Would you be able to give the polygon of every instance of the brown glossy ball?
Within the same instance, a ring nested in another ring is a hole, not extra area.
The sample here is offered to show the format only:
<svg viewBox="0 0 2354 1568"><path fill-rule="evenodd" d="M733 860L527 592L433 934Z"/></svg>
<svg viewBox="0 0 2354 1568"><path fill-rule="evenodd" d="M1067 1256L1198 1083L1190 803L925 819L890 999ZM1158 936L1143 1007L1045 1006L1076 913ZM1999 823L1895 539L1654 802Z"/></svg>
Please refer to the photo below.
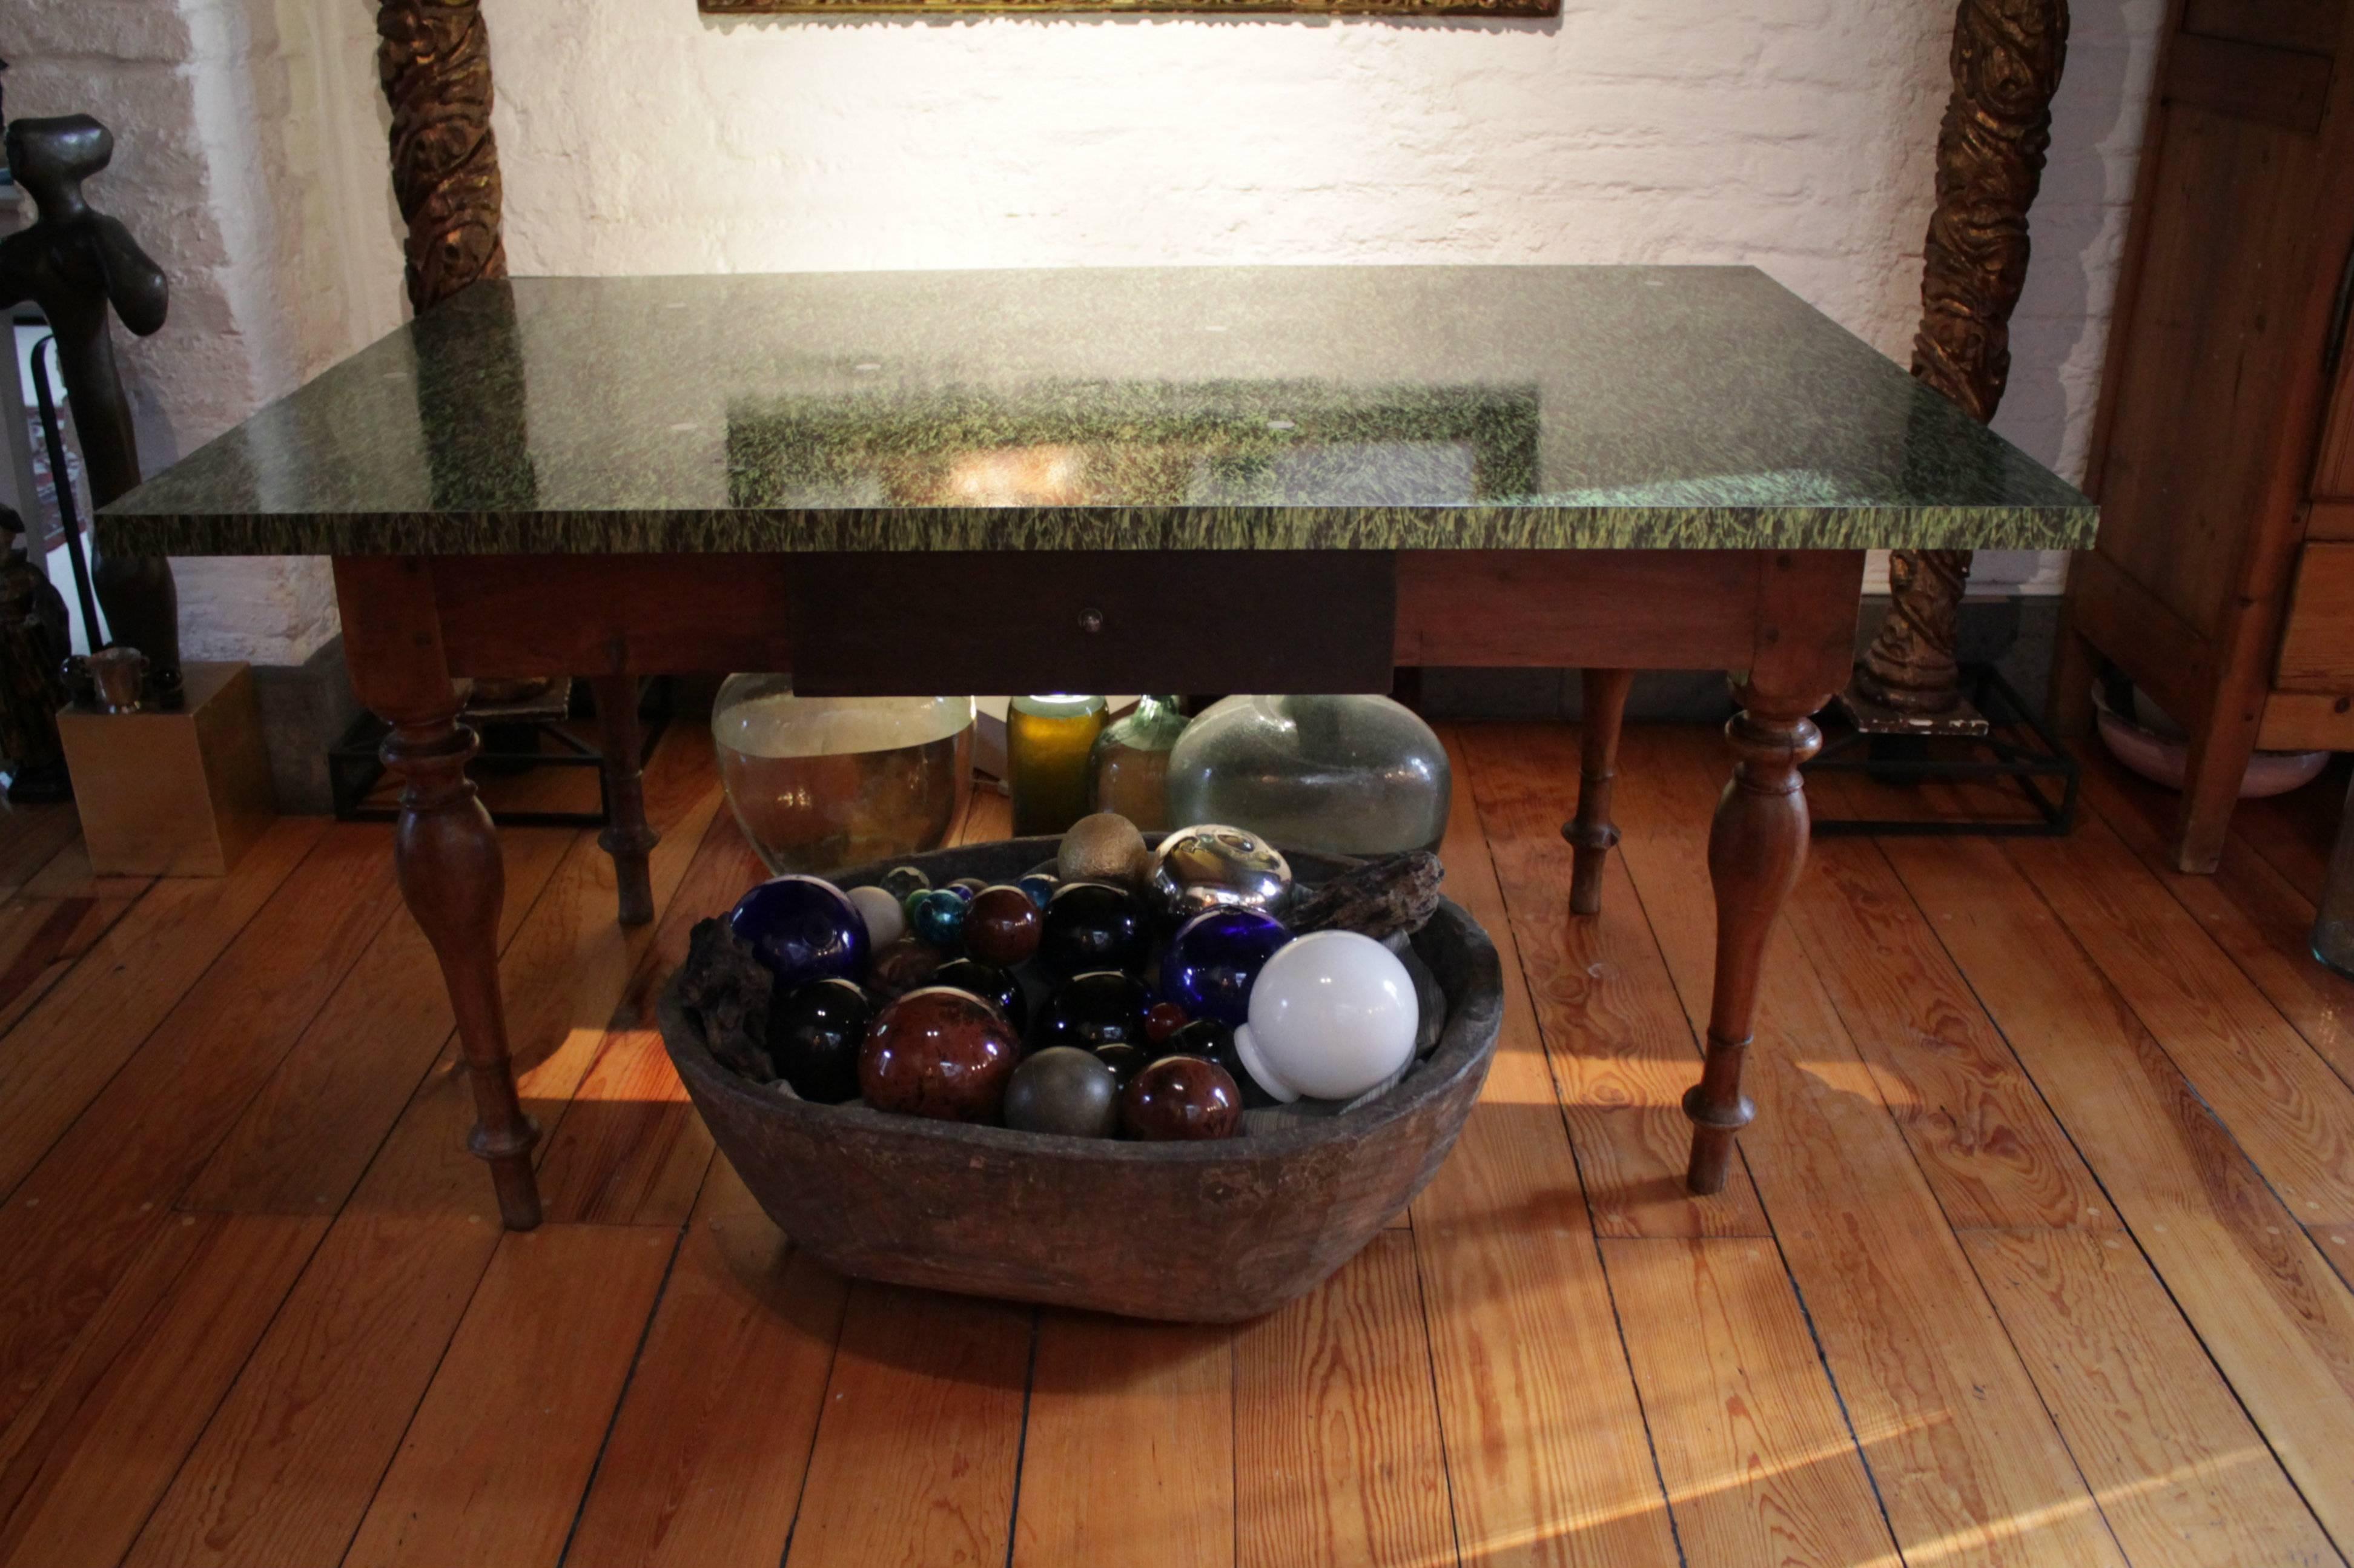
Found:
<svg viewBox="0 0 2354 1568"><path fill-rule="evenodd" d="M986 1123L997 1120L1008 1084L1021 1055L1019 1043L1002 1016L991 1005L964 991L945 988L926 988L907 992L885 1008L869 1029L859 1056L859 1092L868 1106L880 1110L947 1120Z"/></svg>
<svg viewBox="0 0 2354 1568"><path fill-rule="evenodd" d="M1121 1127L1127 1137L1142 1140L1197 1140L1234 1137L1240 1125L1243 1096L1232 1076L1219 1065L1198 1057L1171 1056L1149 1065L1129 1082L1121 1097Z"/></svg>
<svg viewBox="0 0 2354 1568"><path fill-rule="evenodd" d="M973 957L1008 969L1029 959L1038 948L1043 924L1042 912L1027 893L1016 886L998 885L982 889L969 906L963 928L964 946Z"/></svg>

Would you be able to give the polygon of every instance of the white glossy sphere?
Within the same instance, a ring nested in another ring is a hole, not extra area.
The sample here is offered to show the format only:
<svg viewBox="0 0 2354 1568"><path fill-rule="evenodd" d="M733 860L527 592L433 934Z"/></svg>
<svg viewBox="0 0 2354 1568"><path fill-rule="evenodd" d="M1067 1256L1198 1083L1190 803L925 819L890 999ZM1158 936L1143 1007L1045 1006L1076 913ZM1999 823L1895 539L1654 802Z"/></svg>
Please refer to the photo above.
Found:
<svg viewBox="0 0 2354 1568"><path fill-rule="evenodd" d="M903 904L885 890L875 886L860 886L848 889L846 895L859 914L867 930L872 952L879 952L906 933L906 920Z"/></svg>
<svg viewBox="0 0 2354 1568"><path fill-rule="evenodd" d="M1406 1065L1413 1054L1420 1018L1416 986L1402 962L1378 941L1357 933L1329 929L1306 935L1278 949L1261 969L1249 993L1248 1022L1235 1032L1236 1048L1246 1067L1261 1086L1278 1100L1352 1098L1384 1083Z"/></svg>

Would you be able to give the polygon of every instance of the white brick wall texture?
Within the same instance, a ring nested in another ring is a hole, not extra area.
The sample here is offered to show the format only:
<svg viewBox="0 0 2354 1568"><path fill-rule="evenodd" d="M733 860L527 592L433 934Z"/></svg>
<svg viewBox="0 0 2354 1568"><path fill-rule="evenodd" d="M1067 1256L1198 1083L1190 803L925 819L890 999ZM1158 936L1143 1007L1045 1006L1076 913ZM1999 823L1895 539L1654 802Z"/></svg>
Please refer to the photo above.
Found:
<svg viewBox="0 0 2354 1568"><path fill-rule="evenodd" d="M1756 264L1900 361L1912 337L1952 7L1936 0L1570 0L1547 22L1249 18L704 19L684 0L489 0L511 264L518 273L1311 262L1745 262ZM400 276L366 0L14 0L0 27L13 113L96 112L122 143L99 196L141 233L175 279L174 320L159 338L126 347L151 466L187 450L398 322ZM2014 323L2014 377L1997 428L2065 474L2082 470L2163 0L2095 0L2078 5L2026 292ZM182 568L190 649L281 662L301 658L333 631L332 595L315 566L205 562ZM2057 585L2056 561L1989 555L1978 570L1983 590Z"/></svg>

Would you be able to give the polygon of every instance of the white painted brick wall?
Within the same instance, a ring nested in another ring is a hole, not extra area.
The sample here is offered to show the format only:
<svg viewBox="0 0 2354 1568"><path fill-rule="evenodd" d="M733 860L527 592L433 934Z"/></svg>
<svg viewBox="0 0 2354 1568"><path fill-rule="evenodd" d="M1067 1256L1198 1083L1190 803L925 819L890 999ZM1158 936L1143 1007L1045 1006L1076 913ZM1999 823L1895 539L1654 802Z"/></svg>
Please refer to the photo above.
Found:
<svg viewBox="0 0 2354 1568"><path fill-rule="evenodd" d="M489 0L512 265L520 273L1317 261L1755 262L1900 361L1910 348L1952 9L1944 0L1573 0L1547 23L1150 18L705 20L683 0ZM16 113L90 110L115 125L126 144L101 193L171 268L178 292L167 333L130 351L151 464L183 451L398 319L398 249L385 182L366 0L14 0L0 31ZM2081 470L2162 0L2080 4L1999 429L2066 473ZM333 623L318 573L243 563L184 569L191 647L300 657ZM2057 582L2052 561L1989 556L1981 583Z"/></svg>

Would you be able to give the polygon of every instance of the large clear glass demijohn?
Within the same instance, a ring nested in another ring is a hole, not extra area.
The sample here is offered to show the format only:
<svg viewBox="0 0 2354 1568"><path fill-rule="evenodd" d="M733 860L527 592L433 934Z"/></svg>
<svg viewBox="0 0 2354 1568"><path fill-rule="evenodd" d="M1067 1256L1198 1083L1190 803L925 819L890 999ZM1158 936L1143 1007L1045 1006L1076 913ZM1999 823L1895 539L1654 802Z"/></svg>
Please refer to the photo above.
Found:
<svg viewBox="0 0 2354 1568"><path fill-rule="evenodd" d="M1418 716L1389 697L1366 695L1239 695L1226 698L1204 712L1180 735L1170 758L1167 788L1172 823L1181 826L1214 822L1250 830L1281 848L1367 856L1437 847L1445 833L1451 796L1451 769L1442 743Z"/></svg>

